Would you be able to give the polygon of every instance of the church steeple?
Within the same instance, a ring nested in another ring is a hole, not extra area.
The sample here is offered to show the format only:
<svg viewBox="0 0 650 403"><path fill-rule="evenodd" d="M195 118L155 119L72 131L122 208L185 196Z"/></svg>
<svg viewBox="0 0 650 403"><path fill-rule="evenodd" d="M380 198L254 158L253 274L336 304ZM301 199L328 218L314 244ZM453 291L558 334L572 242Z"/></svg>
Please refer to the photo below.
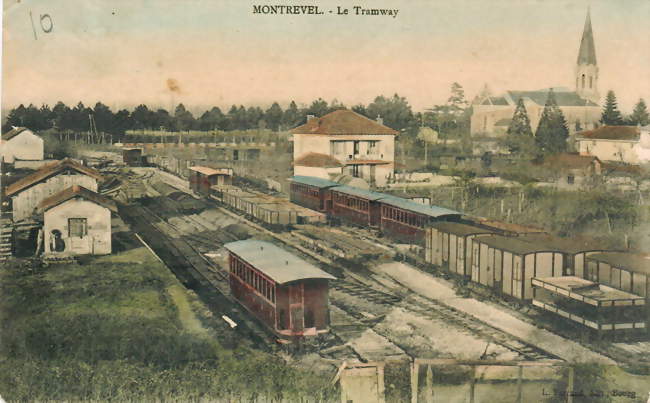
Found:
<svg viewBox="0 0 650 403"><path fill-rule="evenodd" d="M595 44L593 37L592 27L591 23L590 10L588 10L583 31L583 33L578 54L576 70L576 91L580 97L598 104L600 97L598 91L598 68L596 59Z"/></svg>

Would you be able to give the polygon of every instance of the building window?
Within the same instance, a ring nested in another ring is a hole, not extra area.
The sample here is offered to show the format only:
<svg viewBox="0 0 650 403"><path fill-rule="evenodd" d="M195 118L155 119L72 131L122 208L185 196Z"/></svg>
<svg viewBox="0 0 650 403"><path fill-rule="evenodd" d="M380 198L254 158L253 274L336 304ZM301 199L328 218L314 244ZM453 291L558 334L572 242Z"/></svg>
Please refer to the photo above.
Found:
<svg viewBox="0 0 650 403"><path fill-rule="evenodd" d="M591 89L593 85L593 78L591 75L589 78L589 88Z"/></svg>
<svg viewBox="0 0 650 403"><path fill-rule="evenodd" d="M360 141L354 141L353 144L353 153L355 156L359 154L360 152Z"/></svg>
<svg viewBox="0 0 650 403"><path fill-rule="evenodd" d="M567 183L570 185L574 184L575 180L574 174L573 176L572 174L567 176Z"/></svg>
<svg viewBox="0 0 650 403"><path fill-rule="evenodd" d="M69 237L76 237L81 238L87 235L87 218L69 218L68 221Z"/></svg>
<svg viewBox="0 0 650 403"><path fill-rule="evenodd" d="M352 176L355 177L359 177L359 165L352 165Z"/></svg>
<svg viewBox="0 0 650 403"><path fill-rule="evenodd" d="M585 76L583 73L582 78L582 87L584 90L585 86Z"/></svg>

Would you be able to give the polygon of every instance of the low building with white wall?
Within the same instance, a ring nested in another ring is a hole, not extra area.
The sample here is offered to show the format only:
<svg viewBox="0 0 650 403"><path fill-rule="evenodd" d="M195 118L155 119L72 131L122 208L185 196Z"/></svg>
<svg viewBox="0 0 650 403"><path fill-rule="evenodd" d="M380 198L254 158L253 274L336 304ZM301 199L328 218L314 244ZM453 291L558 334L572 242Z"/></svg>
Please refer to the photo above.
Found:
<svg viewBox="0 0 650 403"><path fill-rule="evenodd" d="M306 167L319 169L304 169L305 165L300 165L311 153L326 155L339 162L344 166L336 173L362 178L373 186L385 186L388 178L394 173L395 136L399 133L384 125L380 117L376 121L365 117L350 110L343 109L332 112L320 118L309 117L306 123L292 130L294 147L294 174L312 176L314 172L324 179L332 179L331 174L336 174L327 170L336 167ZM295 172L295 166L299 167L299 172Z"/></svg>
<svg viewBox="0 0 650 403"><path fill-rule="evenodd" d="M24 127L13 127L13 129L1 136L0 145L0 157L7 163L13 164L17 160L37 161L44 159L44 142L42 138L34 133L30 130Z"/></svg>
<svg viewBox="0 0 650 403"><path fill-rule="evenodd" d="M592 155L597 157L602 161L611 161L632 164L638 164L640 161L638 153L640 146L640 128L635 126L603 126L596 129L583 131L576 134L575 140L578 151L583 155Z"/></svg>
<svg viewBox="0 0 650 403"><path fill-rule="evenodd" d="M118 212L114 202L99 194L78 185L74 185L42 201L38 207L38 211L43 213L43 242L45 255L101 255L110 254L112 250L111 234L111 212Z"/></svg>

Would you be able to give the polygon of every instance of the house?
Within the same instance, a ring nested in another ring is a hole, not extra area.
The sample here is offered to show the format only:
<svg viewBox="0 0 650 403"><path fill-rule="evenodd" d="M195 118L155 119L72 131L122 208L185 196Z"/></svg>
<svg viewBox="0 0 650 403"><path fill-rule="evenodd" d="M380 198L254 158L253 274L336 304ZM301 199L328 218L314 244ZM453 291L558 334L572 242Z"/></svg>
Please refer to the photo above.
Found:
<svg viewBox="0 0 650 403"><path fill-rule="evenodd" d="M0 157L7 163L13 164L16 160L24 160L35 161L44 159L44 142L42 138L34 133L30 130L24 127L13 127L13 129L1 136L0 145Z"/></svg>
<svg viewBox="0 0 650 403"><path fill-rule="evenodd" d="M95 192L78 185L74 185L58 193L41 201L38 205L38 212L43 214L43 244L46 255L82 255L86 254L97 255L111 254L111 212L117 213L117 209L114 202Z"/></svg>
<svg viewBox="0 0 650 403"><path fill-rule="evenodd" d="M638 150L640 146L640 128L633 126L604 126L596 129L583 131L576 133L575 138L577 148L581 155L592 155L597 157L602 161L609 161L622 163L635 164L640 163L639 159Z"/></svg>
<svg viewBox="0 0 650 403"><path fill-rule="evenodd" d="M328 280L336 280L333 276L277 246L272 243L250 239L224 244L225 248L228 252L230 286L233 297L258 319L280 337L285 338L322 334L329 331Z"/></svg>
<svg viewBox="0 0 650 403"><path fill-rule="evenodd" d="M592 129L598 126L601 115L601 110L599 106L598 78L599 70L597 63L591 22L589 12L586 19L575 68L575 91L563 88L553 88L557 104L562 111L567 122L570 133L585 129ZM550 89L544 89L535 91L507 91L499 96L484 95L476 98L473 102L470 129L472 136L487 136L494 137L503 136L507 130L507 126L512 118L518 102L522 98L534 133L538 126Z"/></svg>
<svg viewBox="0 0 650 403"><path fill-rule="evenodd" d="M541 167L545 180L552 180L558 188L570 189L574 189L588 186L595 177L601 175L603 164L596 156L590 155L581 155L577 153L558 153L545 158Z"/></svg>
<svg viewBox="0 0 650 403"><path fill-rule="evenodd" d="M374 121L352 111L343 109L332 112L320 118L308 117L308 121L304 124L291 130L294 146L294 169L299 170L294 175L317 176L327 180L340 173L363 179L373 186L384 186L394 170L395 137L399 132L383 125L381 117ZM324 155L332 158L321 157ZM342 167L336 166L340 163Z"/></svg>
<svg viewBox="0 0 650 403"><path fill-rule="evenodd" d="M45 165L40 169L7 186L5 190L5 196L11 200L12 218L15 223L30 218L41 201L73 185L79 185L94 192L98 191L98 183L104 179L95 169L84 166L71 159L66 159Z"/></svg>

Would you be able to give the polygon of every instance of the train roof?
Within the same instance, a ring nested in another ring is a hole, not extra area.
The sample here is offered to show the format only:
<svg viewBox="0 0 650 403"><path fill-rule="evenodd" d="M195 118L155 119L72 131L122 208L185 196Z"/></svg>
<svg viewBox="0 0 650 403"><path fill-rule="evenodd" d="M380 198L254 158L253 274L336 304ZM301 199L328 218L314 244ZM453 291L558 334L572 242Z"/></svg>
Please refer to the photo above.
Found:
<svg viewBox="0 0 650 403"><path fill-rule="evenodd" d="M326 179L316 177L306 176L301 176L294 176L289 180L293 182L309 185L320 188L326 188L331 187L340 186L340 184Z"/></svg>
<svg viewBox="0 0 650 403"><path fill-rule="evenodd" d="M600 284L575 276L562 276L558 277L535 278L533 279L551 286L566 291L564 292L555 292L575 298L571 294L576 294L581 297L594 301L595 303L613 301L628 301L632 300L640 302L645 301L644 297Z"/></svg>
<svg viewBox="0 0 650 403"><path fill-rule="evenodd" d="M422 204L410 200L388 195L384 195L381 199L381 203L390 205L395 207L425 215L432 217L438 217L450 215L461 215L461 213L456 211L441 207Z"/></svg>
<svg viewBox="0 0 650 403"><path fill-rule="evenodd" d="M282 284L305 279L324 279L335 280L335 277L279 247L271 243L257 240L248 239L225 244L224 247L232 253L238 256L269 277L278 284Z"/></svg>
<svg viewBox="0 0 650 403"><path fill-rule="evenodd" d="M634 272L644 274L650 274L650 255L625 252L605 252L601 253L597 253L587 256L588 260L603 262L615 267L625 269Z"/></svg>
<svg viewBox="0 0 650 403"><path fill-rule="evenodd" d="M579 237L563 238L551 236L543 233L530 233L518 236L517 238L531 243L540 243L552 246L564 252L575 254L584 252L605 251L609 249L605 243L596 239L583 237Z"/></svg>
<svg viewBox="0 0 650 403"><path fill-rule="evenodd" d="M517 237L511 237L499 235L490 235L488 236L478 237L474 239L474 242L482 243L494 248L499 249L521 255L539 252L564 252L555 245L540 241L536 242L528 242Z"/></svg>
<svg viewBox="0 0 650 403"><path fill-rule="evenodd" d="M370 201L374 201L388 197L387 195L380 193L368 190L345 185L341 185L332 190L334 191L355 196L366 199Z"/></svg>
<svg viewBox="0 0 650 403"><path fill-rule="evenodd" d="M431 225L432 227L444 232L445 232L461 236L465 236L477 234L493 234L497 232L487 228L470 225L462 223L452 222L439 222Z"/></svg>
<svg viewBox="0 0 650 403"><path fill-rule="evenodd" d="M202 174L207 176L218 175L232 175L232 169L230 168L220 168L216 169L208 167L202 166L195 166L188 168L191 170Z"/></svg>

